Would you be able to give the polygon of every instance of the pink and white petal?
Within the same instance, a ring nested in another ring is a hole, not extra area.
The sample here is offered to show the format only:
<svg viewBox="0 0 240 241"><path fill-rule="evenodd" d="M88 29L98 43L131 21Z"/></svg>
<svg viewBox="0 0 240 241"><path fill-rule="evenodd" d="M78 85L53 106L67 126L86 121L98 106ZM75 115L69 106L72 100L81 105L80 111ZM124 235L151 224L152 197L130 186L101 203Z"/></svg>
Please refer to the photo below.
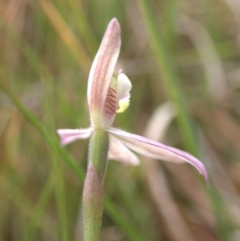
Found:
<svg viewBox="0 0 240 241"><path fill-rule="evenodd" d="M139 160L137 156L132 152L118 140L112 135L110 133L110 145L109 154L108 158L111 159L122 162L125 164L135 166L139 164Z"/></svg>
<svg viewBox="0 0 240 241"><path fill-rule="evenodd" d="M98 64L99 59L100 51L98 50L97 54L96 54L92 64L91 67L88 78L88 82L87 95L88 103L89 103L91 99L90 100L92 89L94 77L95 72L97 64Z"/></svg>
<svg viewBox="0 0 240 241"><path fill-rule="evenodd" d="M187 162L194 166L205 178L208 183L208 175L206 170L203 164L196 158L188 153L185 152L180 150L160 143L146 138L145 137L129 133L118 129L112 128L111 128L107 131L113 135L129 148L139 153L152 158L165 160L166 161L170 161L178 163Z"/></svg>
<svg viewBox="0 0 240 241"><path fill-rule="evenodd" d="M58 135L60 136L61 144L63 146L68 144L78 139L85 139L89 138L92 132L92 128L88 128L86 129L61 129L57 130Z"/></svg>
<svg viewBox="0 0 240 241"><path fill-rule="evenodd" d="M107 95L109 86L119 54L121 41L120 36L120 27L118 22L115 18L110 21L107 28L102 40L100 47L96 56L93 62L90 72L88 82L88 88L87 93L88 103L90 115L92 126L97 127L102 127L101 124L103 120L104 105Z"/></svg>

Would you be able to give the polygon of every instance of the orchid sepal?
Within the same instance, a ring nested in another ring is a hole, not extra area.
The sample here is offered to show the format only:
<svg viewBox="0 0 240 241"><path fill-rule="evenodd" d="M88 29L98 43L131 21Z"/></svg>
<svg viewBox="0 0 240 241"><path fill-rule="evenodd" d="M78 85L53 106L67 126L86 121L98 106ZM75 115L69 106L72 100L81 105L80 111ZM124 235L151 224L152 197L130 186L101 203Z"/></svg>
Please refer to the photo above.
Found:
<svg viewBox="0 0 240 241"><path fill-rule="evenodd" d="M129 133L119 129L114 128L110 128L108 131L109 133L119 140L126 146L134 151L138 153L149 157L166 161L174 162L179 163L187 162L196 168L199 172L199 173L203 175L208 186L209 181L208 178L208 174L203 164L196 158L188 153L172 147L163 144L138 135Z"/></svg>
<svg viewBox="0 0 240 241"><path fill-rule="evenodd" d="M131 151L119 140L112 135L110 135L110 146L108 154L108 158L111 159L121 162L124 164L132 166L136 166L140 164L139 158Z"/></svg>
<svg viewBox="0 0 240 241"><path fill-rule="evenodd" d="M107 127L105 124L105 114L104 116L105 108L105 104L107 96L109 90L109 86L114 72L114 70L119 54L121 42L120 35L120 27L118 22L115 18L110 21L103 37L100 47L92 65L89 76L88 83L87 97L90 116L91 122L92 127L105 129Z"/></svg>
<svg viewBox="0 0 240 241"><path fill-rule="evenodd" d="M73 142L78 139L85 139L89 138L91 134L93 129L90 126L89 128L83 129L58 129L57 132L60 138L61 145L64 146L70 144L72 142Z"/></svg>

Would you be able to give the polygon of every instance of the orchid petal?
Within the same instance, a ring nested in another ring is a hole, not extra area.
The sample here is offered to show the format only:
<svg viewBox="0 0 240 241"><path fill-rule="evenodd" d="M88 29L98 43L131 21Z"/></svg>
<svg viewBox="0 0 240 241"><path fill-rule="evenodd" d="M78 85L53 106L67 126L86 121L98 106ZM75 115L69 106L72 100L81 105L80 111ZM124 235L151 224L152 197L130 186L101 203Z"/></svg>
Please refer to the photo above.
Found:
<svg viewBox="0 0 240 241"><path fill-rule="evenodd" d="M125 111L128 107L130 102L130 90L132 89L132 85L130 81L126 75L122 73L121 72L118 76L118 77L117 96L118 100L119 107L117 111L117 113L121 113Z"/></svg>
<svg viewBox="0 0 240 241"><path fill-rule="evenodd" d="M60 137L61 141L61 145L63 146L68 144L78 139L85 139L89 138L92 132L92 128L89 128L85 129L61 129L57 130L57 132Z"/></svg>
<svg viewBox="0 0 240 241"><path fill-rule="evenodd" d="M208 183L208 175L206 170L204 166L198 159L187 153L183 151L177 149L157 142L146 138L145 137L129 133L118 129L112 128L111 128L107 131L113 135L131 149L139 153L152 158L161 159L166 161L170 161L178 163L187 162L194 166L205 178Z"/></svg>
<svg viewBox="0 0 240 241"><path fill-rule="evenodd" d="M109 159L114 159L114 160L122 162L128 165L130 165L134 166L139 164L139 160L138 157L125 146L116 138L112 135L110 135L111 141L109 153Z"/></svg>
<svg viewBox="0 0 240 241"><path fill-rule="evenodd" d="M119 54L121 41L120 38L120 27L118 21L114 18L109 24L107 28L101 43L100 47L96 56L93 62L90 72L88 82L88 89L87 93L88 103L91 121L93 127L97 127L104 128L104 114L103 116L104 111L104 107L107 95L110 82L113 75L114 70L117 60Z"/></svg>

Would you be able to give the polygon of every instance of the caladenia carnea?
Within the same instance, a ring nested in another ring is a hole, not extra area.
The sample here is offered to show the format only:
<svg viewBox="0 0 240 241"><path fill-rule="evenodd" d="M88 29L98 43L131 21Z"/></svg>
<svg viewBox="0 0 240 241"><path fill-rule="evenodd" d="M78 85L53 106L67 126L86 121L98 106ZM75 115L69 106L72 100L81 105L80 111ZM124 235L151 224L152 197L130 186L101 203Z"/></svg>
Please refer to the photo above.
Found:
<svg viewBox="0 0 240 241"><path fill-rule="evenodd" d="M103 208L103 186L104 178L107 167L108 159L112 159L117 160L129 165L139 165L139 159L131 150L146 156L157 159L179 163L187 162L194 166L205 178L208 183L208 175L204 166L198 159L183 151L165 145L138 135L130 133L111 127L117 112L122 112L129 106L130 92L132 86L130 80L120 71L116 72L115 67L118 57L121 43L120 34L120 27L117 19L112 19L109 24L103 37L102 42L93 62L89 75L87 95L88 105L91 122L91 127L84 129L61 129L57 131L61 139L61 144L66 145L78 139L90 138L87 174L85 180L83 193L84 241L95 241L100 240L101 223Z"/></svg>

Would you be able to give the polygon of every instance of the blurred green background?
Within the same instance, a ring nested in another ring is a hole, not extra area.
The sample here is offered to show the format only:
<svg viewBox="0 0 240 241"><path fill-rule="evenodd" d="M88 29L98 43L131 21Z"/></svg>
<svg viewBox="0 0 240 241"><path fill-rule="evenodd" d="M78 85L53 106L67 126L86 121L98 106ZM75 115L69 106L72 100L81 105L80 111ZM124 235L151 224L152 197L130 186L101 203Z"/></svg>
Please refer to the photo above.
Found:
<svg viewBox="0 0 240 241"><path fill-rule="evenodd" d="M201 159L209 172L211 188L207 188L202 176L188 164L181 165L144 159L139 167L129 167L115 161L110 161L105 182L105 205L102 232L102 241L153 241L157 240L172 241L240 241L240 181L239 168L240 146L240 67L240 2L232 0L204 0L200 1L184 0L180 1L174 0L163 1L143 0L134 1L122 0L57 0L0 0L0 211L0 241L54 240L71 241L82 241L81 196L86 166L88 140L78 141L62 149L55 131L59 128L89 127L89 118L86 100L87 79L90 67L107 25L113 17L117 17L122 29L122 46L117 68L122 68L131 80L133 85L130 107L126 112L117 116L114 125L130 132L151 137L157 134L162 142L190 152ZM166 107L155 116L156 128L151 125L152 116L159 107ZM154 130L147 132L146 125ZM165 117L170 114L169 120L165 122ZM169 106L170 101L175 111Z"/></svg>

